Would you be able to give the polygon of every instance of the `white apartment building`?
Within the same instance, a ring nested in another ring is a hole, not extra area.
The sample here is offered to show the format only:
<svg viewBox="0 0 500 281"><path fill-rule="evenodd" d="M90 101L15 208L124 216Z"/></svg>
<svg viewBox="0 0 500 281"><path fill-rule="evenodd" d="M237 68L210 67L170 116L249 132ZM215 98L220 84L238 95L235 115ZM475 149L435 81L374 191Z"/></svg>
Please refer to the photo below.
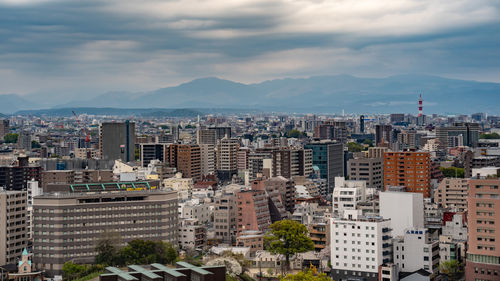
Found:
<svg viewBox="0 0 500 281"><path fill-rule="evenodd" d="M411 272L423 269L433 274L437 274L439 270L440 252L439 241L432 241L428 228L412 228L407 230L403 236L398 238L393 241L394 255L394 262L398 267L400 272Z"/></svg>
<svg viewBox="0 0 500 281"><path fill-rule="evenodd" d="M33 197L43 194L43 190L38 181L32 180L31 180L27 182L27 215L26 219L27 233L28 239L32 240L33 234Z"/></svg>
<svg viewBox="0 0 500 281"><path fill-rule="evenodd" d="M178 235L179 235L178 239L179 247L184 250L189 249L199 249L206 246L207 238L207 232L206 225L200 223L195 219L185 219L180 221L179 230Z"/></svg>
<svg viewBox="0 0 500 281"><path fill-rule="evenodd" d="M204 176L211 174L215 174L215 146L212 144L199 144L200 148L201 166L201 174Z"/></svg>
<svg viewBox="0 0 500 281"><path fill-rule="evenodd" d="M403 192L393 191L387 191L379 193L379 198L380 216L386 219L390 219L392 223L392 233L394 237L405 235L407 229L424 227L424 210L423 195L420 193Z"/></svg>
<svg viewBox="0 0 500 281"><path fill-rule="evenodd" d="M366 200L366 181L351 180L347 180L343 177L335 177L335 187L333 193L333 213L334 217L343 217L344 210L355 210L358 203Z"/></svg>
<svg viewBox="0 0 500 281"><path fill-rule="evenodd" d="M378 270L379 266L392 260L392 240L390 227L391 223L389 219L384 219L380 217L366 217L360 216L361 212L357 210L345 210L343 218L334 218L330 219L331 243L331 261L332 269L331 273L333 280L350 280L357 279L371 281L378 280Z"/></svg>
<svg viewBox="0 0 500 281"><path fill-rule="evenodd" d="M211 216L213 212L210 204L206 204L197 199L193 199L180 204L179 205L179 218L184 219L193 219L197 220L201 224L206 224L211 221Z"/></svg>
<svg viewBox="0 0 500 281"><path fill-rule="evenodd" d="M172 189L178 192L179 201L184 201L190 199L192 196L193 189L194 183L192 178L182 178L182 173L176 173L175 177L166 179L163 180L162 184L164 189Z"/></svg>

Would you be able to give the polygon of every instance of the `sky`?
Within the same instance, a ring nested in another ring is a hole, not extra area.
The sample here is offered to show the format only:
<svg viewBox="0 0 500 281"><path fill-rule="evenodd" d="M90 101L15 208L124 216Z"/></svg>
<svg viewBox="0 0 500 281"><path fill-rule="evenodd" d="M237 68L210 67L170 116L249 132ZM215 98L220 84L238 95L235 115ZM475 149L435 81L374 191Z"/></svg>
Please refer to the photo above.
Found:
<svg viewBox="0 0 500 281"><path fill-rule="evenodd" d="M0 0L0 94L75 95L96 95L108 91L146 91L177 84L201 77L217 77L245 83L250 83L285 77L307 77L317 75L349 74L362 77L382 77L400 74L416 73L471 80L500 82L500 1L488 0L268 0L136 0L81 0Z"/></svg>

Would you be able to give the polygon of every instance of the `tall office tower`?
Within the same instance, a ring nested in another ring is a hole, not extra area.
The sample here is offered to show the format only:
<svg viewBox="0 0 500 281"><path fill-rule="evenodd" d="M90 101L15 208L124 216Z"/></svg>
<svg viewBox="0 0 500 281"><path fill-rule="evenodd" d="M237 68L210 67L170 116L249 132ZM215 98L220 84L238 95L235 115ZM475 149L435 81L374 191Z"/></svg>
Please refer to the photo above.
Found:
<svg viewBox="0 0 500 281"><path fill-rule="evenodd" d="M384 153L384 185L385 189L390 186L402 186L406 187L407 192L413 192L422 193L426 198L431 196L431 167L430 152L425 152L406 151L402 152L388 152Z"/></svg>
<svg viewBox="0 0 500 281"><path fill-rule="evenodd" d="M251 151L249 148L245 147L241 147L238 151L237 162L238 170L245 170L249 169L249 156Z"/></svg>
<svg viewBox="0 0 500 281"><path fill-rule="evenodd" d="M312 150L308 149L304 149L298 148L291 147L287 148L281 148L273 150L272 176L282 176L286 178L290 178L294 176L309 176L312 172Z"/></svg>
<svg viewBox="0 0 500 281"><path fill-rule="evenodd" d="M404 235L396 238L393 242L394 254L394 263L398 265L400 272L412 272L423 269L432 274L432 276L439 274L440 252L439 243L438 239L433 241L427 228L411 228L406 230Z"/></svg>
<svg viewBox="0 0 500 281"><path fill-rule="evenodd" d="M211 144L201 144L199 145L200 149L200 154L201 174L202 176L213 175L215 174L215 169L216 165L215 160L215 146Z"/></svg>
<svg viewBox="0 0 500 281"><path fill-rule="evenodd" d="M201 180L201 151L200 146L196 145L186 144L170 144L168 148L168 152L165 158L167 163L172 167L177 168L177 171L182 173L184 178L192 178L196 180Z"/></svg>
<svg viewBox="0 0 500 281"><path fill-rule="evenodd" d="M434 192L434 201L442 208L448 208L458 212L463 212L467 211L467 195L469 187L468 180L461 178L444 178Z"/></svg>
<svg viewBox="0 0 500 281"><path fill-rule="evenodd" d="M28 131L21 131L18 136L17 145L17 146L19 149L23 149L27 151L31 151L32 140L31 133Z"/></svg>
<svg viewBox="0 0 500 281"><path fill-rule="evenodd" d="M236 206L236 195L228 190L223 189L214 196L214 223L215 239L220 243L231 244L235 243L236 239L236 231L237 233L236 222L237 213Z"/></svg>
<svg viewBox="0 0 500 281"><path fill-rule="evenodd" d="M392 126L390 125L376 125L375 128L375 143L376 145L385 143L392 143Z"/></svg>
<svg viewBox="0 0 500 281"><path fill-rule="evenodd" d="M227 181L231 180L233 175L237 174L238 170L237 161L238 152L239 148L239 140L230 138L224 138L219 141L217 148L216 156L217 170L217 176L219 180L223 181Z"/></svg>
<svg viewBox="0 0 500 281"><path fill-rule="evenodd" d="M0 264L4 265L9 264L17 264L21 257L23 249L27 247L28 237L26 218L27 208L27 196L25 191L6 191L2 189L0 192Z"/></svg>
<svg viewBox="0 0 500 281"><path fill-rule="evenodd" d="M156 160L158 160L164 162L165 160L165 151L168 150L168 144L156 143L142 143L139 145L140 155L140 161L143 167L147 167L151 161Z"/></svg>
<svg viewBox="0 0 500 281"><path fill-rule="evenodd" d="M364 119L365 119L364 115L361 115L360 118L359 123L360 121L360 133L363 134L364 134L365 130L365 123Z"/></svg>
<svg viewBox="0 0 500 281"><path fill-rule="evenodd" d="M345 211L344 218L330 218L330 229L331 263L332 267L331 274L333 280L355 280L378 281L378 270L380 265L392 261L392 256L391 227L390 220L379 217L362 217L359 210Z"/></svg>
<svg viewBox="0 0 500 281"><path fill-rule="evenodd" d="M332 194L335 183L335 177L344 177L344 151L343 144L339 142L325 141L318 141L316 142L312 142L304 146L304 149L311 149L312 151L313 159L312 157L313 166L317 166L319 168L320 178L327 180L328 185L328 189L327 194Z"/></svg>
<svg viewBox="0 0 500 281"><path fill-rule="evenodd" d="M378 190L383 190L383 165L384 161L382 157L380 158L357 158L348 160L348 164L347 173L350 180L361 180L366 181L367 188L374 188Z"/></svg>
<svg viewBox="0 0 500 281"><path fill-rule="evenodd" d="M271 218L268 205L268 198L265 191L261 190L244 190L236 193L237 207L237 235L240 235L242 232L250 230L266 231L271 223Z"/></svg>
<svg viewBox="0 0 500 281"><path fill-rule="evenodd" d="M349 210L356 210L358 203L366 200L366 182L364 181L347 180L343 177L336 177L335 182L335 187L333 193L333 213L334 217L340 218L344 217L344 211Z"/></svg>
<svg viewBox="0 0 500 281"><path fill-rule="evenodd" d="M459 136L462 140L463 145L471 147L476 147L479 139L480 125L476 123L470 123L461 122L455 123L449 127L436 127L436 136L439 141L439 148L444 149L450 147L454 147L451 145L455 142L454 138Z"/></svg>
<svg viewBox="0 0 500 281"><path fill-rule="evenodd" d="M0 122L0 139L2 139L3 141L4 136L9 133L10 130L9 121L8 119L1 119Z"/></svg>
<svg viewBox="0 0 500 281"><path fill-rule="evenodd" d="M125 162L135 161L135 123L128 121L121 123L102 123L99 128L99 146L101 157L102 159L111 160L116 160L120 159Z"/></svg>
<svg viewBox="0 0 500 281"><path fill-rule="evenodd" d="M217 145L217 131L214 130L204 129L199 128L196 133L197 140L197 144L204 144Z"/></svg>
<svg viewBox="0 0 500 281"><path fill-rule="evenodd" d="M394 191L379 192L379 200L380 216L391 219L391 223L394 237L404 235L407 228L420 228L424 227L424 208L423 195L419 193L402 192Z"/></svg>
<svg viewBox="0 0 500 281"><path fill-rule="evenodd" d="M500 276L500 249L499 245L500 237L500 179L471 179L469 182L469 190L467 199L468 207L468 239L467 243L468 247L466 266L465 272L466 280L499 280Z"/></svg>
<svg viewBox="0 0 500 281"><path fill-rule="evenodd" d="M391 123L395 123L404 122L405 116L403 113L398 113L400 114L390 114L390 121Z"/></svg>
<svg viewBox="0 0 500 281"><path fill-rule="evenodd" d="M77 184L66 186L69 192L57 193L45 193L34 198L34 256L33 261L36 268L44 270L50 276L61 274L63 264L69 260L78 263L93 263L96 255L95 245L106 234L119 240L123 246L135 239L153 240L169 242L176 246L178 235L178 216L177 193L173 191L161 191L145 182L123 182L111 184Z"/></svg>

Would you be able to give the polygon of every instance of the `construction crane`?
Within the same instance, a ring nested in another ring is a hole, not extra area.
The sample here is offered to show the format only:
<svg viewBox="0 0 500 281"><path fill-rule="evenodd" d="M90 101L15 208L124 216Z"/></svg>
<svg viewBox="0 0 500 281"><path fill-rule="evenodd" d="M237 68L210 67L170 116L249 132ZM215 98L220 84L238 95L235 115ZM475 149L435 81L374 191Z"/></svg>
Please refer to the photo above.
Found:
<svg viewBox="0 0 500 281"><path fill-rule="evenodd" d="M77 122L81 130L81 134L82 133L86 136L85 139L85 154L87 158L90 158L87 151L88 145L91 139L90 132L87 132L84 126L82 126L78 116L75 112L76 111L72 111L73 115L74 115Z"/></svg>

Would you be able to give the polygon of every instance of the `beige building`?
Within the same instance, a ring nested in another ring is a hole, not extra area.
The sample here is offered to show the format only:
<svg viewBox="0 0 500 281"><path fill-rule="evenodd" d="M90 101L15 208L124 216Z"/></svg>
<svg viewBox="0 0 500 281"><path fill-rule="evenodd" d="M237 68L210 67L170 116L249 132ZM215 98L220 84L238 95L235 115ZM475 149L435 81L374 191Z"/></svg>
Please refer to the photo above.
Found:
<svg viewBox="0 0 500 281"><path fill-rule="evenodd" d="M234 243L236 238L236 198L235 194L228 191L222 190L222 192L217 194L214 199L214 221L215 239L219 242L230 244Z"/></svg>
<svg viewBox="0 0 500 281"><path fill-rule="evenodd" d="M115 235L119 237L122 246L133 239L154 240L159 240L177 244L178 232L177 193L173 191L161 191L145 182L124 182L113 184L83 184L69 185L67 190L73 192L57 193L47 193L34 197L34 254L33 263L37 269L44 270L50 276L61 273L63 264L70 260L76 263L92 263L97 253L95 249L96 243L106 235Z"/></svg>
<svg viewBox="0 0 500 281"><path fill-rule="evenodd" d="M21 258L23 250L27 245L28 239L26 218L27 208L27 193L24 191L9 191L1 190L0 193L0 265L11 264L16 264Z"/></svg>
<svg viewBox="0 0 500 281"><path fill-rule="evenodd" d="M366 181L367 188L375 188L379 190L383 190L383 182L384 180L383 175L383 170L384 162L383 158L359 158L348 160L348 167L347 172L350 180L361 180Z"/></svg>
<svg viewBox="0 0 500 281"><path fill-rule="evenodd" d="M215 146L212 144L199 144L200 150L201 174L202 176L211 175L215 174L215 165L216 167L215 158Z"/></svg>
<svg viewBox="0 0 500 281"><path fill-rule="evenodd" d="M434 192L434 201L443 208L450 208L455 210L461 212L467 211L467 203L468 183L468 179L458 178L446 178L442 180L438 187Z"/></svg>

